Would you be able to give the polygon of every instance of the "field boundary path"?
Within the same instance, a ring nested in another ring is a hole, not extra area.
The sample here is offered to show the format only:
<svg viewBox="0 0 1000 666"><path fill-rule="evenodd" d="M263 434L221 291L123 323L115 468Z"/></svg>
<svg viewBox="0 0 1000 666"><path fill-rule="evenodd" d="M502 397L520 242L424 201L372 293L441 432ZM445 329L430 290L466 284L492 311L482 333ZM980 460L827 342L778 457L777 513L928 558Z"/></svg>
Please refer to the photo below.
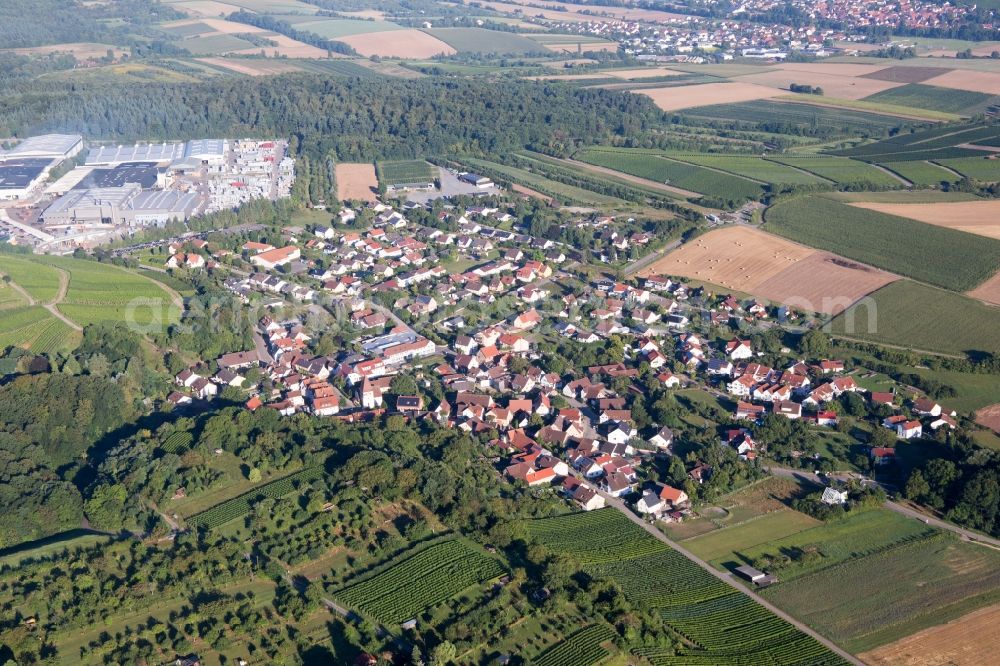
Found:
<svg viewBox="0 0 1000 666"><path fill-rule="evenodd" d="M788 164L762 156L761 160L774 164L789 168L806 176L817 178L831 185L837 185L836 181L820 175L816 173L800 167ZM794 156L795 154L789 151L788 156Z"/></svg>
<svg viewBox="0 0 1000 666"><path fill-rule="evenodd" d="M697 167L725 175L744 179L763 186L769 185L768 182L756 179L745 175L741 175L712 166L700 165L669 156L663 155L657 155L655 156L666 161L690 167Z"/></svg>
<svg viewBox="0 0 1000 666"><path fill-rule="evenodd" d="M880 171L901 182L904 186L912 188L914 183L891 170L879 164L870 164L875 168Z"/></svg>
<svg viewBox="0 0 1000 666"><path fill-rule="evenodd" d="M952 168L948 166L932 160L925 160L924 162L938 167L945 170L960 179L964 179L965 176Z"/></svg>
<svg viewBox="0 0 1000 666"><path fill-rule="evenodd" d="M627 518L663 543L693 562L718 579L752 599L780 618L790 623L800 631L816 640L823 645L855 666L864 666L864 663L854 656L841 648L806 625L775 606L751 590L735 583L731 574L725 574L717 570L708 563L698 557L669 538L652 524L648 523L630 510L620 498L613 497L598 489L599 494L605 499L606 503L624 514Z"/></svg>
<svg viewBox="0 0 1000 666"><path fill-rule="evenodd" d="M184 299L177 291L165 284L149 276L143 274L137 271L127 271L155 284L169 295L174 305L183 312L184 304Z"/></svg>
<svg viewBox="0 0 1000 666"><path fill-rule="evenodd" d="M32 295L22 287L12 280L7 283L25 299L28 306L33 306L37 304L37 302Z"/></svg>
<svg viewBox="0 0 1000 666"><path fill-rule="evenodd" d="M43 307L53 315L76 331L83 331L82 327L59 311L57 307L65 298L69 288L70 276L64 269L52 266L58 272L59 278L59 288L55 298L49 303L44 304Z"/></svg>

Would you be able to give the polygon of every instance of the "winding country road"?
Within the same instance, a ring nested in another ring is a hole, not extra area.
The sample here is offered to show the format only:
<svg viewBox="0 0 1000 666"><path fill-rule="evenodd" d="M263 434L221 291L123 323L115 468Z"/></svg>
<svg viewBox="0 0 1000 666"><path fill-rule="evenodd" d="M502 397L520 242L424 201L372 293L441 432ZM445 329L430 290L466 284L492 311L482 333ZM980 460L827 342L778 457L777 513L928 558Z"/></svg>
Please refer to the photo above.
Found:
<svg viewBox="0 0 1000 666"><path fill-rule="evenodd" d="M42 306L53 315L76 331L83 331L82 327L59 311L56 306L64 300L68 290L70 278L68 273L64 270L57 267L52 267L59 273L59 289L55 298L49 303Z"/></svg>

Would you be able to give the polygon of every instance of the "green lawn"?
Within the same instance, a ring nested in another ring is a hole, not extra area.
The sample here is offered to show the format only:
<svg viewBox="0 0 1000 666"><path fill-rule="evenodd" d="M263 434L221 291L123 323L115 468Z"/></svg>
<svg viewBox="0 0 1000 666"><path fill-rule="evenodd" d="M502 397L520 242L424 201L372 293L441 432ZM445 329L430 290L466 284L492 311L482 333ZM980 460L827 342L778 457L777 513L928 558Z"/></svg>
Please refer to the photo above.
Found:
<svg viewBox="0 0 1000 666"><path fill-rule="evenodd" d="M821 524L819 521L799 512L788 509L773 512L742 523L689 539L684 544L691 552L705 560L712 561L722 558L730 560L736 557L736 552L765 543L769 543Z"/></svg>
<svg viewBox="0 0 1000 666"><path fill-rule="evenodd" d="M765 229L810 246L830 251L889 271L956 291L967 291L994 275L1000 268L1000 241L852 206L819 196L804 196L786 200L771 207L765 213Z"/></svg>
<svg viewBox="0 0 1000 666"><path fill-rule="evenodd" d="M957 354L979 351L1000 353L1000 309L958 294L900 279L870 294L871 301L865 300L847 310L832 321L830 330L833 334L920 350Z"/></svg>

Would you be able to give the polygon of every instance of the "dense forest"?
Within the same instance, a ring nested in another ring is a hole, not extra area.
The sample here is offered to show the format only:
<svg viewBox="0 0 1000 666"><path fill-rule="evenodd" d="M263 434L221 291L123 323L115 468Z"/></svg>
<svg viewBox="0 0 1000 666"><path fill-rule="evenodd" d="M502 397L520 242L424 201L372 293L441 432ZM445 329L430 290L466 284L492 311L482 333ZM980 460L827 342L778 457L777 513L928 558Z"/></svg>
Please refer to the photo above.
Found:
<svg viewBox="0 0 1000 666"><path fill-rule="evenodd" d="M553 154L567 151L578 142L595 143L617 136L633 136L650 130L663 122L663 114L646 97L602 90L589 90L524 81L497 86L487 81L390 80L332 80L318 76L304 75L254 80L227 80L194 85L147 84L128 87L41 87L0 101L0 135L25 135L45 131L75 131L95 139L139 140L184 139L211 136L289 136L298 153L323 161L332 153L340 161L364 161L376 158L406 158L438 153L501 153L533 145Z"/></svg>
<svg viewBox="0 0 1000 666"><path fill-rule="evenodd" d="M152 0L112 0L108 2L80 2L73 0L3 0L0 4L0 43L4 48L27 47L58 43L93 42L120 45L131 45L138 42L141 36L164 36L153 24L173 19L179 19L187 17L171 7Z"/></svg>

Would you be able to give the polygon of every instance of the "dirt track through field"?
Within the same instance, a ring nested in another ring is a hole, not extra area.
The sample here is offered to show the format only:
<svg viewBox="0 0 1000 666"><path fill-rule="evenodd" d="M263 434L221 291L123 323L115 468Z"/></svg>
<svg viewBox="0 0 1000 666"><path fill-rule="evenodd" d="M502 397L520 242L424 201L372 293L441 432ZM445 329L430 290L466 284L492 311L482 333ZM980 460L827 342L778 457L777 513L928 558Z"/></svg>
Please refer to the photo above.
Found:
<svg viewBox="0 0 1000 666"><path fill-rule="evenodd" d="M926 629L892 643L858 655L863 661L872 666L978 666L991 662L985 655L1000 652L1000 632L997 627L1000 622L1000 605L994 605L970 613L946 624Z"/></svg>

